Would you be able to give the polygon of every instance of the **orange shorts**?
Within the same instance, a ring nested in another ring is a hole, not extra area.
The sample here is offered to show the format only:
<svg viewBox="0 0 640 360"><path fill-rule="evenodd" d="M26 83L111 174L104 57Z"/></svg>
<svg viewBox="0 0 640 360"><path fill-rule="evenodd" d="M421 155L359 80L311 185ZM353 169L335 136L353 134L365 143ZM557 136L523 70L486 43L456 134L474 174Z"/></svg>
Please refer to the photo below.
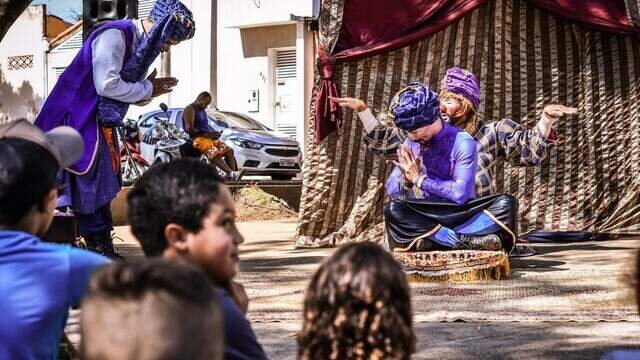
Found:
<svg viewBox="0 0 640 360"><path fill-rule="evenodd" d="M196 137L193 142L193 147L201 152L211 158L216 158L222 156L225 146L221 141L205 137Z"/></svg>

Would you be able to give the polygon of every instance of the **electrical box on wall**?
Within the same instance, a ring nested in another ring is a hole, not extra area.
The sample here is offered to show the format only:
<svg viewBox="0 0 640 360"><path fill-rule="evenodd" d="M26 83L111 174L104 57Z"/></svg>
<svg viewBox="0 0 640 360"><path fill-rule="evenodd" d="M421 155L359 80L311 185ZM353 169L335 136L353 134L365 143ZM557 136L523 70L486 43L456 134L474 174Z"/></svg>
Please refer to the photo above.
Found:
<svg viewBox="0 0 640 360"><path fill-rule="evenodd" d="M249 92L248 107L248 112L259 112L259 90L250 90Z"/></svg>

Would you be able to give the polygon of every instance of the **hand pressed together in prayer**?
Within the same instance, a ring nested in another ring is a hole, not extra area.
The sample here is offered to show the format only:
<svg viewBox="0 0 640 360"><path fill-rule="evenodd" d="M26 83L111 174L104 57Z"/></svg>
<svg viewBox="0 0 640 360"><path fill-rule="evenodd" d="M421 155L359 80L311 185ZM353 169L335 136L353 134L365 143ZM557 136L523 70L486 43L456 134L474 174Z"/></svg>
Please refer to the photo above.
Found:
<svg viewBox="0 0 640 360"><path fill-rule="evenodd" d="M178 84L178 80L173 77L169 77L157 78L157 71L155 68L149 75L146 79L151 81L153 88L151 97L153 98L172 92L173 88Z"/></svg>
<svg viewBox="0 0 640 360"><path fill-rule="evenodd" d="M403 145L401 145L398 151L398 160L393 162L401 171L407 183L414 184L419 176L422 174L422 159L419 157L414 157L414 156L410 149L409 149Z"/></svg>
<svg viewBox="0 0 640 360"><path fill-rule="evenodd" d="M360 112L366 109L367 107L366 103L360 99L347 97L342 97L338 98L329 96L329 100L336 103L341 107L345 107Z"/></svg>

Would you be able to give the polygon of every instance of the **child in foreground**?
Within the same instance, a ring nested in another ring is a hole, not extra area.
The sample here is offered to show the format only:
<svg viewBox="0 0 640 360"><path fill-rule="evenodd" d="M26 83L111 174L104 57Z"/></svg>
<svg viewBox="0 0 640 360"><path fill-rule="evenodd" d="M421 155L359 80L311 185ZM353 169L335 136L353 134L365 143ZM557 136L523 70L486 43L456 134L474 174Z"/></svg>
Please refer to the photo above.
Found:
<svg viewBox="0 0 640 360"><path fill-rule="evenodd" d="M167 359L221 360L223 352L223 342L222 321L218 301L210 281L202 271L192 266L157 259L131 263L114 263L99 270L92 277L82 308L81 323L83 360L112 360L131 359L144 360Z"/></svg>
<svg viewBox="0 0 640 360"><path fill-rule="evenodd" d="M244 241L235 224L235 208L231 194L218 175L215 168L194 159L183 159L153 166L143 175L128 196L129 221L133 233L140 243L144 252L147 257L161 257L168 260L187 262L196 265L205 271L215 286L221 306L224 321L225 341L225 359L264 359L265 355L245 315L248 304L243 288L232 280L239 271L239 253L238 246Z"/></svg>
<svg viewBox="0 0 640 360"><path fill-rule="evenodd" d="M409 288L404 272L391 255L374 243L365 242L346 245L339 249L325 262L315 274L308 288L304 304L304 321L302 330L298 335L298 359L408 359L415 350L415 337L412 326L412 314Z"/></svg>

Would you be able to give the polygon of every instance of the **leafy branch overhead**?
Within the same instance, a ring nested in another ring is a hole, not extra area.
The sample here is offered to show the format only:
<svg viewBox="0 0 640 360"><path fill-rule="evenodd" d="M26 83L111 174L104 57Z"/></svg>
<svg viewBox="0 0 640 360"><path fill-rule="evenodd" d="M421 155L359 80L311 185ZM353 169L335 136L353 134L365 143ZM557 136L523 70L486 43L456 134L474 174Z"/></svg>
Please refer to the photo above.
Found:
<svg viewBox="0 0 640 360"><path fill-rule="evenodd" d="M30 4L33 0L0 0L0 42L4 37L9 29L22 13Z"/></svg>

